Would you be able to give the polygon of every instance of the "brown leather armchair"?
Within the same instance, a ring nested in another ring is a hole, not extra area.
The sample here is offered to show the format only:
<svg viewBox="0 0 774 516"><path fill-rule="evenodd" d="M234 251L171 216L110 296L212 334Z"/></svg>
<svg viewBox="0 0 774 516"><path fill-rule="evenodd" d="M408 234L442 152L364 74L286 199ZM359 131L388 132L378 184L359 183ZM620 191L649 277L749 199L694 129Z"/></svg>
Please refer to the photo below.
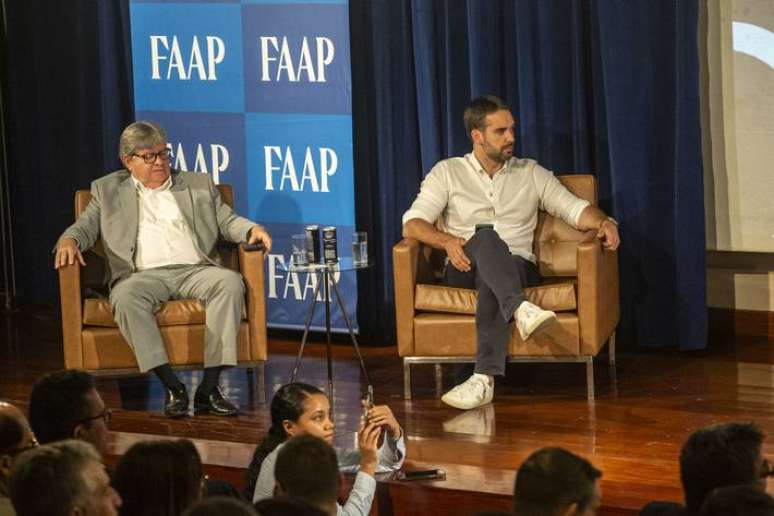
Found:
<svg viewBox="0 0 774 516"><path fill-rule="evenodd" d="M96 375L121 376L138 372L135 356L118 329L104 288L106 267L102 245L99 240L93 249L84 255L86 267L76 264L59 268L60 293L65 367L86 370ZM267 344L265 314L263 251L247 252L239 245L224 243L219 246L223 264L242 274L245 286L245 313L237 337L237 352L238 366L248 367L248 376L256 369L255 383L259 402L265 402L264 367L267 356ZM156 317L172 367L181 369L201 367L203 360L205 309L197 299L172 300L161 305ZM76 220L92 199L89 190L79 190L75 196L75 214ZM233 207L233 193L230 185L218 185L223 201Z"/></svg>
<svg viewBox="0 0 774 516"><path fill-rule="evenodd" d="M558 323L538 335L524 342L513 324L508 353L508 362L577 362L586 364L588 400L594 400L594 359L607 341L610 366L615 364L615 331L620 317L617 252L605 250L597 239L595 231L581 232L545 212L540 212L534 240L534 249L541 277L541 286L524 289L527 299L543 308L557 312ZM475 362L476 347L475 316L477 294L475 290L446 287L441 284L445 256L443 252L424 245L414 239L406 238L393 247L393 256L398 352L403 359L404 371L404 398L411 399L410 365L420 363L435 363L436 391L441 392L441 363ZM596 180L592 175L566 175L557 177L575 195L596 204Z"/></svg>

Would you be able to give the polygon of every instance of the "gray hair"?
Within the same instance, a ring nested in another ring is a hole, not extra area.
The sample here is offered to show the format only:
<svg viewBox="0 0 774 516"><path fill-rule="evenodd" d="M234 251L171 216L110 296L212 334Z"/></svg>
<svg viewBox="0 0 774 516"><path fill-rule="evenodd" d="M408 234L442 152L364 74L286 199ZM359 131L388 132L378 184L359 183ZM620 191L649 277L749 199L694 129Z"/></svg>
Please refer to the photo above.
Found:
<svg viewBox="0 0 774 516"><path fill-rule="evenodd" d="M147 121L139 121L131 124L124 129L121 135L119 145L119 158L123 158L123 156L130 155L139 149L151 148L167 143L167 136L164 130L160 126L153 122Z"/></svg>
<svg viewBox="0 0 774 516"><path fill-rule="evenodd" d="M88 493L89 488L83 475L84 468L92 461L101 463L101 457L92 444L79 440L71 439L40 446L21 455L12 470L9 485L9 493L18 516L67 516L73 507L79 504ZM45 486L45 495L41 495L41 490Z"/></svg>

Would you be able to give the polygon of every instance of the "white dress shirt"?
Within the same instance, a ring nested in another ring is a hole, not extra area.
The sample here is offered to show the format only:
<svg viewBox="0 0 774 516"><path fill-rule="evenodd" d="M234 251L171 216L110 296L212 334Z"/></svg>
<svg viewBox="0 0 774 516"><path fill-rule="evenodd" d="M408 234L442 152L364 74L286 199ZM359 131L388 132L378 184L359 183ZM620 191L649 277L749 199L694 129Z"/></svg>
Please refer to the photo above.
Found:
<svg viewBox="0 0 774 516"><path fill-rule="evenodd" d="M490 178L473 154L469 153L464 156L447 159L436 164L422 182L419 194L410 208L403 216L403 224L416 217L432 224L442 215L445 231L453 235L467 240L473 236L476 224L491 224L502 240L506 242L511 253L535 262L535 257L532 251L534 234L538 219L538 210L542 209L576 227L581 213L590 203L575 196L549 171L530 159L511 158Z"/></svg>
<svg viewBox="0 0 774 516"><path fill-rule="evenodd" d="M132 176L138 195L138 230L136 250L134 258L136 270L145 270L169 265L188 264L200 264L204 260L195 243L193 234L185 220L179 207L171 192L171 177L162 185L155 189L146 188Z"/></svg>

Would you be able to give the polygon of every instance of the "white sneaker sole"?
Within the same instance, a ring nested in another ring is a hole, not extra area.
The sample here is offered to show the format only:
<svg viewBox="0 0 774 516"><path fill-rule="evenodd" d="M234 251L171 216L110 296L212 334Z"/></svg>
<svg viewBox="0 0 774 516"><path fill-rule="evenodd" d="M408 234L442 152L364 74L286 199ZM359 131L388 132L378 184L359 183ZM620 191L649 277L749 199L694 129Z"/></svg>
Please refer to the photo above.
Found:
<svg viewBox="0 0 774 516"><path fill-rule="evenodd" d="M527 340L533 336L539 334L557 321L556 314L552 311L544 311L534 319L526 331L522 332L521 327L519 327L519 332L523 340Z"/></svg>
<svg viewBox="0 0 774 516"><path fill-rule="evenodd" d="M468 410L486 405L492 402L493 395L493 390L491 396L486 396L481 402L475 403L466 403L448 396L449 392L441 398L441 401L450 406L459 409L464 410Z"/></svg>

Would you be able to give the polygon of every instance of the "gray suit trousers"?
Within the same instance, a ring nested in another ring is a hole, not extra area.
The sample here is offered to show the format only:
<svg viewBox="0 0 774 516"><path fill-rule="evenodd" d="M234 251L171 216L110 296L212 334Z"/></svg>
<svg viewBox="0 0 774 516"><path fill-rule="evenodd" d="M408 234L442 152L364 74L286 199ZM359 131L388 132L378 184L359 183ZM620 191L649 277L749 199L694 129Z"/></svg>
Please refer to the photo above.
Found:
<svg viewBox="0 0 774 516"><path fill-rule="evenodd" d="M507 245L493 229L486 229L476 232L474 236L465 243L464 250L472 265L469 272L458 271L451 263L447 264L445 272L445 284L454 287L476 289L478 294L476 315L477 353L475 372L490 375L503 375L505 371L505 362L510 334L510 323L517 308L525 299L522 288L539 285L539 273L535 264L519 256L511 255Z"/></svg>
<svg viewBox="0 0 774 516"><path fill-rule="evenodd" d="M206 330L204 354L204 367L233 366L237 364L236 347L236 338L243 313L244 287L241 275L233 270L211 265L175 265L135 272L112 287L110 295L115 320L121 332L134 351L140 370L145 372L169 361L154 315L163 302L178 299L198 299L206 306Z"/></svg>

